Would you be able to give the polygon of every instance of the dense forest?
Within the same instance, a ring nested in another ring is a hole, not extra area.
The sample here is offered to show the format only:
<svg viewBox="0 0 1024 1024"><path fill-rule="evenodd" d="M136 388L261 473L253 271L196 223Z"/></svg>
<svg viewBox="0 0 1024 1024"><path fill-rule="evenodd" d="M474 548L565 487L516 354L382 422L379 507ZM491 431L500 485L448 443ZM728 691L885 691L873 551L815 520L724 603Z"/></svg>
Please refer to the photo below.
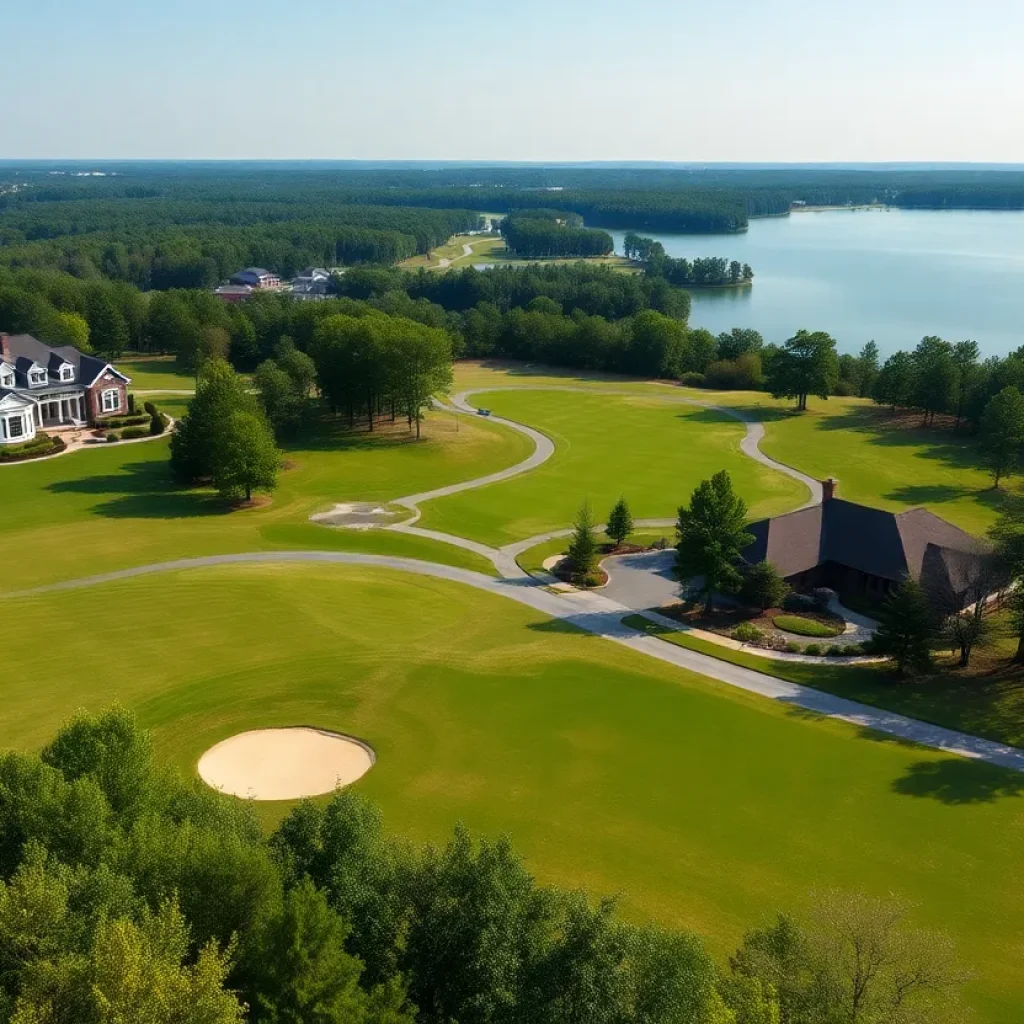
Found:
<svg viewBox="0 0 1024 1024"><path fill-rule="evenodd" d="M606 256L613 251L613 239L607 232L582 226L582 218L577 214L544 209L515 211L501 220L501 231L508 249L520 258L534 259Z"/></svg>
<svg viewBox="0 0 1024 1024"><path fill-rule="evenodd" d="M749 265L716 257L696 258L692 261L682 258L669 258L661 242L631 232L624 235L623 254L628 258L644 264L646 275L660 277L679 287L707 287L745 284L753 280L753 270Z"/></svg>
<svg viewBox="0 0 1024 1024"><path fill-rule="evenodd" d="M718 168L504 167L378 168L275 164L111 164L98 176L76 176L75 168L0 166L0 265L63 269L83 278L104 276L143 288L206 287L244 265L264 265L287 277L306 264L393 263L443 242L451 234L478 226L475 211L499 213L556 210L582 217L589 228L626 228L639 232L727 233L745 230L750 217L787 214L794 202L835 205L875 202L910 208L1024 209L1024 172L1005 170L931 170L888 168ZM552 252L550 229L534 228L536 246ZM574 246L597 247L597 235L579 237Z"/></svg>
<svg viewBox="0 0 1024 1024"><path fill-rule="evenodd" d="M10 1024L380 1024L754 1024L955 1019L964 975L947 936L913 928L900 901L839 892L819 893L811 913L779 916L743 937L727 965L716 964L699 935L620 919L614 900L539 884L506 838L480 839L458 826L440 846L418 847L388 832L378 809L352 789L294 806L269 837L261 830L249 802L228 798L155 762L150 738L125 711L116 709L97 716L79 714L38 754L0 753L0 1020ZM846 950L870 947L870 973L847 965Z"/></svg>

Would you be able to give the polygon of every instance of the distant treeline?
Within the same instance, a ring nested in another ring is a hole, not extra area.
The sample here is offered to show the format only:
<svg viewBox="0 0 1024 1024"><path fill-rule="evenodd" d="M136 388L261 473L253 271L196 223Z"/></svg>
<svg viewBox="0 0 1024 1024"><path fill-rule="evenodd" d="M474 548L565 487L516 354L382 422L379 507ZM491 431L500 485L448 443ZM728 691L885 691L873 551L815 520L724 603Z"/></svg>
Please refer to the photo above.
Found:
<svg viewBox="0 0 1024 1024"><path fill-rule="evenodd" d="M265 266L288 278L307 265L334 266L366 262L393 263L443 243L453 234L479 226L479 216L464 209L437 210L331 204L313 206L241 201L207 202L127 198L119 200L24 203L0 214L0 265L64 270L83 279L104 277L133 284L141 289L208 288L246 265Z"/></svg>
<svg viewBox="0 0 1024 1024"><path fill-rule="evenodd" d="M613 249L613 239L606 231L582 227L580 215L550 210L523 210L506 216L501 223L501 232L510 251L522 258L531 259L607 256Z"/></svg>

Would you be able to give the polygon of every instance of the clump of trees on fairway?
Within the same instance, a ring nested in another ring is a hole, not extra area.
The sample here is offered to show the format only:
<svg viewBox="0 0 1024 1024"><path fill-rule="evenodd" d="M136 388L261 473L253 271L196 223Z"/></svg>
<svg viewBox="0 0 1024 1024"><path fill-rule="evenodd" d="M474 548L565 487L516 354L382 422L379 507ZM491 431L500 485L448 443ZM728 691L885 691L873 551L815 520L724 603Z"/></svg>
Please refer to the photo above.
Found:
<svg viewBox="0 0 1024 1024"><path fill-rule="evenodd" d="M754 541L754 536L746 531L747 509L745 501L734 492L730 475L724 470L717 473L709 480L703 480L692 493L689 504L679 508L677 526L677 549L676 568L679 578L685 581L699 580L697 593L703 596L707 614L713 610L714 594L736 594L744 581L739 568L742 550Z"/></svg>
<svg viewBox="0 0 1024 1024"><path fill-rule="evenodd" d="M763 1024L869 1020L878 1024L906 1024L955 1005L956 989L965 977L945 936L911 928L900 902L832 892L815 899L813 913L750 932L723 971L694 934L621 921L613 901L539 885L506 839L477 839L458 826L443 845L419 849L386 833L379 810L351 789L296 805L268 838L247 802L225 797L154 762L150 738L123 709L95 715L79 714L38 754L0 753L0 1018L13 1024L241 1024L487 1024L501 1022L622 1024Z"/></svg>
<svg viewBox="0 0 1024 1024"><path fill-rule="evenodd" d="M225 361L214 359L205 364L198 381L195 395L171 438L170 451L171 468L179 482L190 485L212 482L224 497L251 500L253 490L272 490L276 483L280 454L275 444L272 429L255 397L246 390L244 383Z"/></svg>
<svg viewBox="0 0 1024 1024"><path fill-rule="evenodd" d="M353 312L361 315L335 315L324 318L317 326L312 343L312 354L320 390L333 411L344 411L353 425L357 413L364 415L369 429L373 431L375 417L389 411L393 419L399 411L415 429L418 439L424 410L436 396L448 392L452 382L452 354L450 337L443 331L404 318L388 316L368 308Z"/></svg>
<svg viewBox="0 0 1024 1024"><path fill-rule="evenodd" d="M613 238L603 230L583 228L580 215L550 210L518 210L501 219L500 229L510 251L523 258L536 259L606 256L613 251Z"/></svg>

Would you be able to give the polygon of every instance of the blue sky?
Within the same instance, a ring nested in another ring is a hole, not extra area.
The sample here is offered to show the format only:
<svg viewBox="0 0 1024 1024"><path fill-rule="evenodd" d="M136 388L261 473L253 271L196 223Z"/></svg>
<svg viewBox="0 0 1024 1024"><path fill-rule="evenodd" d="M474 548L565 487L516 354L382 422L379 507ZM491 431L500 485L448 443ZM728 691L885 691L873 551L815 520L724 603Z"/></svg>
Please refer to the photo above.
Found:
<svg viewBox="0 0 1024 1024"><path fill-rule="evenodd" d="M856 4L803 0L733 0L729 4L682 0L476 0L293 1L224 3L219 0L0 0L0 158L217 158L768 161L914 160L1024 162L1020 99L1024 94L1024 0L861 0Z"/></svg>

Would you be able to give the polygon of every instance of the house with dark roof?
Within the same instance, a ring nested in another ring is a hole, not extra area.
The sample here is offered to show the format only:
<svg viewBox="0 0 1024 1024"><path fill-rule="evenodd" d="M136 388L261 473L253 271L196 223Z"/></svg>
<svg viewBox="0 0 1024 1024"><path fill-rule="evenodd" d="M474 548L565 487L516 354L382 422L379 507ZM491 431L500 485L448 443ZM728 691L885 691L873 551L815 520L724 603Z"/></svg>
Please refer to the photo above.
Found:
<svg viewBox="0 0 1024 1024"><path fill-rule="evenodd" d="M281 280L277 275L264 268L250 267L235 273L230 279L230 283L236 285L246 285L255 289L275 289L281 287Z"/></svg>
<svg viewBox="0 0 1024 1024"><path fill-rule="evenodd" d="M748 525L748 531L756 538L742 553L748 565L768 560L795 589L828 587L842 594L854 592L880 598L909 576L928 588L968 596L983 575L981 569L988 546L971 535L921 507L895 513L837 498L835 480L824 481L822 503Z"/></svg>
<svg viewBox="0 0 1024 1024"><path fill-rule="evenodd" d="M70 346L52 347L27 334L15 335L0 333L0 445L23 443L35 437L37 430L94 425L111 416L124 415L127 411L127 386L131 380L104 359L82 353Z"/></svg>

